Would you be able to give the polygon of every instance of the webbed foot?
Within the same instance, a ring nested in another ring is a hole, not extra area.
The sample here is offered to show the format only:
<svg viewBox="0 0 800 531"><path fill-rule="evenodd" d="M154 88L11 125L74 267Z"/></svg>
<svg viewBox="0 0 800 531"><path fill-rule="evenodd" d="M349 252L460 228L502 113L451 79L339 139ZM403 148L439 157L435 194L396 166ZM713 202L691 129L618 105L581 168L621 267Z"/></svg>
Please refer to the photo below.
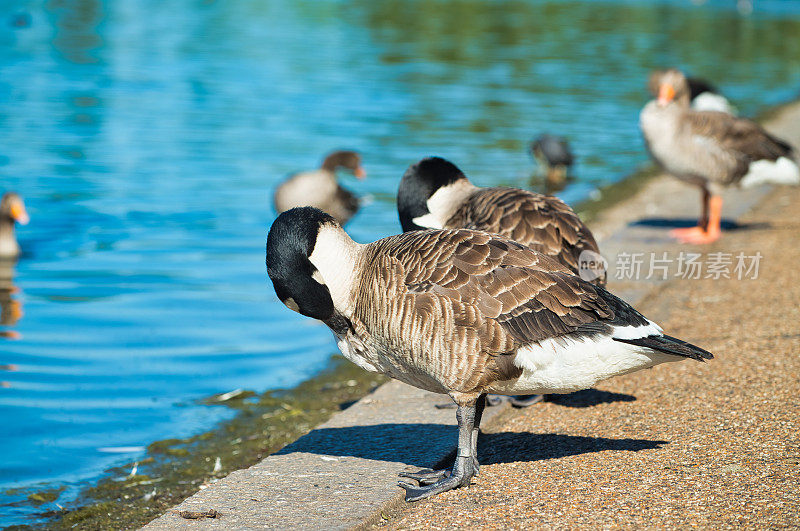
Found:
<svg viewBox="0 0 800 531"><path fill-rule="evenodd" d="M701 227L697 226L695 227L674 229L670 231L670 235L682 243L698 244L698 245L711 243L717 240L721 236L721 232L717 230L713 230L707 231Z"/></svg>
<svg viewBox="0 0 800 531"><path fill-rule="evenodd" d="M428 469L430 472L421 471L417 474L421 474L427 479L433 479L434 475L443 472L442 477L436 481L430 484L424 483L420 480L420 486L416 486L410 483L403 481L398 482L398 486L406 490L405 500L409 502L420 500L434 495L461 487L469 485L471 480L476 474L474 467L474 461L472 456L459 456L456 459L452 472L448 473L444 471L435 471ZM400 474L405 477L412 477L404 473Z"/></svg>
<svg viewBox="0 0 800 531"><path fill-rule="evenodd" d="M513 396L509 397L509 401L511 405L517 408L521 408L528 407L535 404L540 402L544 400L544 395L531 395L527 396Z"/></svg>
<svg viewBox="0 0 800 531"><path fill-rule="evenodd" d="M517 408L527 407L543 400L544 395L519 395L511 396L491 394L486 395L486 405L490 407L499 406L505 402L509 402L513 406ZM434 405L438 409L449 409L457 407L453 402L448 403L438 404Z"/></svg>
<svg viewBox="0 0 800 531"><path fill-rule="evenodd" d="M513 407L520 408L527 407L543 400L543 395L516 395L512 396L498 395L487 395L486 400L488 406L496 406L508 401Z"/></svg>
<svg viewBox="0 0 800 531"><path fill-rule="evenodd" d="M428 468L424 468L416 472L408 472L404 471L397 474L401 477L408 478L416 481L421 485L429 485L435 483L441 479L449 476L451 472L450 470L435 470Z"/></svg>

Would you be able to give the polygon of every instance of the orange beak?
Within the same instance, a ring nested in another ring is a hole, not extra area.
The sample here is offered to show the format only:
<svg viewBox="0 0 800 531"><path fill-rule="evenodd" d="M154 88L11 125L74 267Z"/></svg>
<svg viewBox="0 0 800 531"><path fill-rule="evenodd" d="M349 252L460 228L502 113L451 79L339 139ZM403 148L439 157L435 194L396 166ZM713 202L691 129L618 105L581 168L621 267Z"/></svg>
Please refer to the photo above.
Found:
<svg viewBox="0 0 800 531"><path fill-rule="evenodd" d="M14 324L22 318L24 314L22 308L20 301L11 298L10 311L10 318L8 324Z"/></svg>
<svg viewBox="0 0 800 531"><path fill-rule="evenodd" d="M659 89L658 100L658 105L664 106L671 102L675 96L675 90L673 86L667 83L665 83L660 85Z"/></svg>
<svg viewBox="0 0 800 531"><path fill-rule="evenodd" d="M354 176L361 180L365 179L367 174L363 167L359 166L354 172Z"/></svg>
<svg viewBox="0 0 800 531"><path fill-rule="evenodd" d="M24 225L29 222L29 217L25 209L24 204L20 201L15 201L11 206L11 215L14 220L18 223Z"/></svg>

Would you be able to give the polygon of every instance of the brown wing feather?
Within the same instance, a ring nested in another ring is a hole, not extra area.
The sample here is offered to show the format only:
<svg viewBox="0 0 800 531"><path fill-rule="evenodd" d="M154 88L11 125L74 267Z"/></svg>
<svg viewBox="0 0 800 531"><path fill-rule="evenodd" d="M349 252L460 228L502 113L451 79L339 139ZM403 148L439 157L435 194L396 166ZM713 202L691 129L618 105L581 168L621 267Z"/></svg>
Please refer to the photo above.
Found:
<svg viewBox="0 0 800 531"><path fill-rule="evenodd" d="M446 224L447 228L465 228L491 232L520 243L553 258L577 274L580 253L585 250L599 252L598 246L591 232L570 207L560 199L514 188L487 188L477 192L468 199ZM605 278L597 280L601 285L605 285Z"/></svg>
<svg viewBox="0 0 800 531"><path fill-rule="evenodd" d="M759 160L767 160L774 161L781 157L794 158L796 155L791 145L767 132L758 124L750 120L733 116L726 113L710 111L695 111L687 113L687 123L692 133L706 138L714 142L737 158L748 163Z"/></svg>
<svg viewBox="0 0 800 531"><path fill-rule="evenodd" d="M575 332L580 325L613 318L614 314L592 285L578 278L561 264L521 244L482 232L467 230L448 230L444 231L417 231L381 240L375 244L384 253L396 260L404 275L403 281L408 293L437 295L462 306L461 312L470 316L464 324L484 330L492 320L512 337L496 338L501 341L495 346L503 351L547 338Z"/></svg>

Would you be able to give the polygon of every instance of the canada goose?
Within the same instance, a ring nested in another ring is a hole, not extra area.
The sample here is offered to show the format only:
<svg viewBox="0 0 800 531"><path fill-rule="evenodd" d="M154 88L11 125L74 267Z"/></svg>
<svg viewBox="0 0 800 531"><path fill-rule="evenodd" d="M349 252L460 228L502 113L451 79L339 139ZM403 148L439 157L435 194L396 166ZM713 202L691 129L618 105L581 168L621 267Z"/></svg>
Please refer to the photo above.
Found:
<svg viewBox="0 0 800 531"><path fill-rule="evenodd" d="M518 242L555 259L585 279L604 286L606 279L606 270L581 268L581 253L589 252L583 256L600 259L598 246L591 232L569 206L558 198L515 188L481 188L473 185L456 165L440 157L430 157L421 160L407 169L400 183L397 198L399 219L404 232L425 228L448 229L467 228L495 233Z"/></svg>
<svg viewBox="0 0 800 531"><path fill-rule="evenodd" d="M451 473L432 471L400 474L420 482L419 487L401 480L409 502L469 484L478 471L477 436L486 393L515 394L565 393L587 388L601 380L683 358L712 359L711 353L663 333L659 327L603 288L584 281L556 261L521 244L489 233L464 229L412 231L366 244L355 243L332 217L315 208L305 207L286 211L275 220L266 239L266 267L277 296L290 309L324 322L332 331L344 356L364 369L385 374L418 388L449 395L457 405L458 453Z"/></svg>
<svg viewBox="0 0 800 531"><path fill-rule="evenodd" d="M530 151L545 173L545 183L548 194L563 189L568 178L568 173L574 161L574 157L571 151L568 141L564 138L548 134L542 134L530 144Z"/></svg>
<svg viewBox="0 0 800 531"><path fill-rule="evenodd" d="M715 86L706 80L699 78L690 77L686 79L689 86L690 96L691 108L697 111L713 111L724 112L732 115L736 115L736 111L727 98L720 93Z"/></svg>
<svg viewBox="0 0 800 531"><path fill-rule="evenodd" d="M278 213L285 211L297 206L313 206L328 212L344 225L359 209L359 200L356 195L339 185L336 175L336 169L341 168L351 171L359 179L364 179L367 175L361 164L361 158L359 154L353 151L336 151L327 156L319 169L293 174L285 181L279 185L274 194L274 204Z"/></svg>
<svg viewBox="0 0 800 531"><path fill-rule="evenodd" d="M13 192L6 192L0 201L0 258L8 259L17 257L20 253L20 249L15 236L15 222L24 225L30 221L23 202L19 195Z"/></svg>
<svg viewBox="0 0 800 531"><path fill-rule="evenodd" d="M695 111L689 108L689 91L685 76L678 70L672 69L657 73L658 98L646 104L640 115L640 125L650 154L666 171L679 178L700 187L703 194L703 213L697 227L672 230L672 235L684 242L701 244L713 242L720 237L722 199L720 194L723 187L736 184L746 187L764 183L800 184L800 156L790 145L768 133L755 122L724 113L711 111Z"/></svg>

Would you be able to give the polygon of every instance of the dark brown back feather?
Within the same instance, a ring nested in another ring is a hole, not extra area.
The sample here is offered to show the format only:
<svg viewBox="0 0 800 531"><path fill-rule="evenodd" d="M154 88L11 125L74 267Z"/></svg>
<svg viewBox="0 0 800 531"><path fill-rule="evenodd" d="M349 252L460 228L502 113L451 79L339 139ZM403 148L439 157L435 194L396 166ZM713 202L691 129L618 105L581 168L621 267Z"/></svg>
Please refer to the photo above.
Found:
<svg viewBox="0 0 800 531"><path fill-rule="evenodd" d="M730 150L733 154L748 163L759 160L767 160L774 161L781 157L792 159L797 157L791 145L767 132L758 124L750 120L733 116L726 113L710 111L692 111L687 114L687 122L693 134L709 138L715 142L723 149Z"/></svg>
<svg viewBox="0 0 800 531"><path fill-rule="evenodd" d="M579 256L582 251L587 250L599 253L599 248L591 232L570 207L558 198L512 188L486 188L478 191L467 200L447 222L446 228L465 228L490 232L518 242L557 260L575 274L579 273ZM601 285L605 285L605 276L595 282Z"/></svg>

